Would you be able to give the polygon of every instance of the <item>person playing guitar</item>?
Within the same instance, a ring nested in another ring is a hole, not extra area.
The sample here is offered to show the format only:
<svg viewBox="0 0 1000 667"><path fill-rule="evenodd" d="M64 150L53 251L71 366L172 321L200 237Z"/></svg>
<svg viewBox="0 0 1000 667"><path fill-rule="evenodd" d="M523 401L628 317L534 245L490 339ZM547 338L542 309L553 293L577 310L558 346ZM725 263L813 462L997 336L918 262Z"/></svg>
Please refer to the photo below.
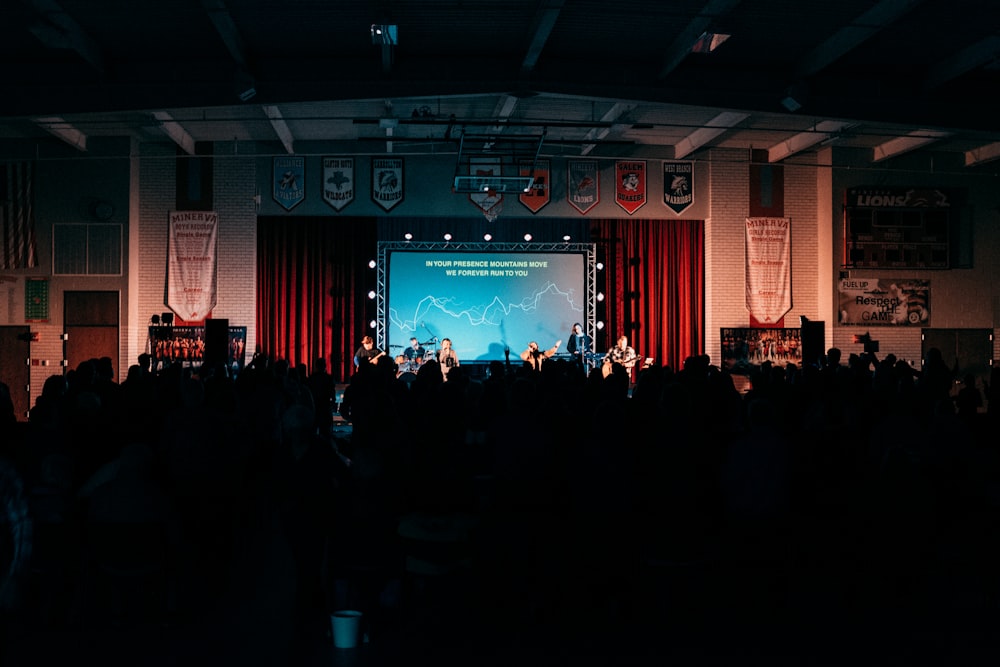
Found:
<svg viewBox="0 0 1000 667"><path fill-rule="evenodd" d="M354 354L354 365L359 368L362 364L369 363L374 363L386 352L378 350L374 346L374 341L371 336L365 335L361 341L361 345Z"/></svg>

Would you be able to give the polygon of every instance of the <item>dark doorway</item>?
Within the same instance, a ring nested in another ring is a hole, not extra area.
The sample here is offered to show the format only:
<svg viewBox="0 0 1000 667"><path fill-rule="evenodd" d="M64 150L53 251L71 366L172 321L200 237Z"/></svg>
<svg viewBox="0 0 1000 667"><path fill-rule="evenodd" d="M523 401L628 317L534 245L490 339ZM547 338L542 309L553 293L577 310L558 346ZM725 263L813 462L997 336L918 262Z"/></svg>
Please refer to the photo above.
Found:
<svg viewBox="0 0 1000 667"><path fill-rule="evenodd" d="M27 414L30 407L30 344L29 340L30 326L0 326L0 381L4 382L9 388L14 407L15 415L19 421L27 421Z"/></svg>

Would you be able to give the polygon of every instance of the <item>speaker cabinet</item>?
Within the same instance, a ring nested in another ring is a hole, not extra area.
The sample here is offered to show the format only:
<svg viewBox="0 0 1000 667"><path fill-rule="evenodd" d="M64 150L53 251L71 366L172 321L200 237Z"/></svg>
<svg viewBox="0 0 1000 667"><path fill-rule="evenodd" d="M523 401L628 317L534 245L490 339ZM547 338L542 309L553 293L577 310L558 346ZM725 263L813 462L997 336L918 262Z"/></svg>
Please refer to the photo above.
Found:
<svg viewBox="0 0 1000 667"><path fill-rule="evenodd" d="M229 323L228 319L209 319L205 321L205 346L204 361L206 365L217 365L226 363L228 356L228 350L229 340L228 335L229 327Z"/></svg>
<svg viewBox="0 0 1000 667"><path fill-rule="evenodd" d="M821 366L825 351L824 347L825 343L825 323L822 321L810 321L802 323L801 329L801 338L802 364L806 365Z"/></svg>

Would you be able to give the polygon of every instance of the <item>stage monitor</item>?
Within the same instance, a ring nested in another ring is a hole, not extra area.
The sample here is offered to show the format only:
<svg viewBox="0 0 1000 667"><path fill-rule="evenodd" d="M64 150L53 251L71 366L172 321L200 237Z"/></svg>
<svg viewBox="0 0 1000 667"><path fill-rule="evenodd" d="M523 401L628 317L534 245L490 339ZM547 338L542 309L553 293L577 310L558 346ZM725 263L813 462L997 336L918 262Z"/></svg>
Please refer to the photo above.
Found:
<svg viewBox="0 0 1000 667"><path fill-rule="evenodd" d="M449 338L462 361L504 360L507 347L513 363L520 364L519 353L533 340L545 349L561 339L563 352L572 325L579 321L594 336L594 244L426 244L380 244L379 262L380 284L377 345L394 356L401 353L413 335L430 350L438 350L442 338Z"/></svg>

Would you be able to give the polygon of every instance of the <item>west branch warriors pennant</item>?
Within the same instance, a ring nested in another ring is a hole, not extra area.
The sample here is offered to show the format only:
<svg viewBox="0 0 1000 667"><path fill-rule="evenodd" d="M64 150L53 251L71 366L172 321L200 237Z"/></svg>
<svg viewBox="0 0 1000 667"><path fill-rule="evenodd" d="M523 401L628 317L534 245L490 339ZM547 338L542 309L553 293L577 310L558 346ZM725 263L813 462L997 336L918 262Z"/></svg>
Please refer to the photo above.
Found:
<svg viewBox="0 0 1000 667"><path fill-rule="evenodd" d="M615 198L618 205L631 215L646 203L646 161L616 161L616 189Z"/></svg>
<svg viewBox="0 0 1000 667"><path fill-rule="evenodd" d="M692 204L694 199L693 182L693 161L663 161L663 170L664 203L678 215Z"/></svg>
<svg viewBox="0 0 1000 667"><path fill-rule="evenodd" d="M404 158L373 158L371 163L372 173L371 198L377 204L387 211L389 211L404 200Z"/></svg>
<svg viewBox="0 0 1000 667"><path fill-rule="evenodd" d="M273 159L273 189L272 193L273 199L287 211L291 210L305 199L305 162L303 157L292 157L277 157Z"/></svg>
<svg viewBox="0 0 1000 667"><path fill-rule="evenodd" d="M599 202L599 172L596 160L568 160L567 202L578 210L581 214L585 214Z"/></svg>
<svg viewBox="0 0 1000 667"><path fill-rule="evenodd" d="M519 176L534 176L534 182L529 192L519 194L519 201L535 214L550 202L550 161L541 159L536 161L530 160L522 160L519 169Z"/></svg>
<svg viewBox="0 0 1000 667"><path fill-rule="evenodd" d="M341 210L355 199L354 157L324 157L322 161L323 200L337 211Z"/></svg>
<svg viewBox="0 0 1000 667"><path fill-rule="evenodd" d="M469 194L469 200L489 218L491 211L497 211L502 210L503 194L493 191L486 192L475 192ZM470 158L470 176L481 177L490 177L502 175L501 158Z"/></svg>

